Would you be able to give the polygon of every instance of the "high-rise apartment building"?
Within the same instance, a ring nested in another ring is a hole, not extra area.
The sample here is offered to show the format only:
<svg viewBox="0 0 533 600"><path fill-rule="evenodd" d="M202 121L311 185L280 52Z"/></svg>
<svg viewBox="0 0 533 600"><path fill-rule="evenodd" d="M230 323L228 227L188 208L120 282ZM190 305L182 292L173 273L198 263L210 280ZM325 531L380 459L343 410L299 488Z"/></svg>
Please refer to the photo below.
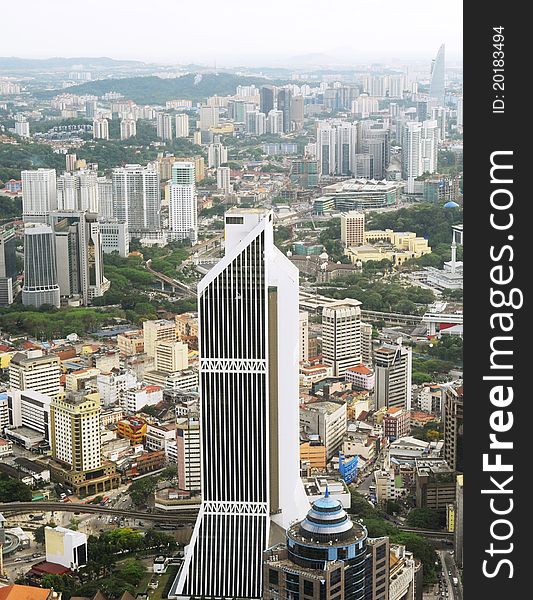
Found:
<svg viewBox="0 0 533 600"><path fill-rule="evenodd" d="M231 185L230 181L231 175L231 168L222 166L217 168L216 174L217 178L217 189L223 191L225 195L231 193Z"/></svg>
<svg viewBox="0 0 533 600"><path fill-rule="evenodd" d="M116 217L113 196L113 184L112 180L106 177L97 177L98 197L98 213L100 218L105 219L112 219Z"/></svg>
<svg viewBox="0 0 533 600"><path fill-rule="evenodd" d="M283 112L280 110L274 110L274 109L268 112L266 126L267 133L279 134L283 133Z"/></svg>
<svg viewBox="0 0 533 600"><path fill-rule="evenodd" d="M172 166L172 178L169 187L169 238L176 240L190 240L193 245L197 242L198 234L197 209L197 204L195 178L195 165L191 162L175 162Z"/></svg>
<svg viewBox="0 0 533 600"><path fill-rule="evenodd" d="M100 227L96 214L82 211L56 211L49 214L49 221L54 233L56 252L58 282L61 296L68 297L79 296L84 305L88 305L96 297L102 296L110 287L110 282L104 277L103 254Z"/></svg>
<svg viewBox="0 0 533 600"><path fill-rule="evenodd" d="M114 215L119 221L127 223L130 237L142 237L142 233L147 230L154 231L160 230L160 209L161 199L159 174L154 168L131 164L124 167L114 169L112 174Z"/></svg>
<svg viewBox="0 0 533 600"><path fill-rule="evenodd" d="M39 307L44 304L60 307L60 291L57 268L55 238L52 228L48 225L36 223L25 225L24 234L24 282L22 292L22 303L27 306Z"/></svg>
<svg viewBox="0 0 533 600"><path fill-rule="evenodd" d="M120 123L120 136L121 140L128 139L137 135L137 129L136 120L133 118L123 118Z"/></svg>
<svg viewBox="0 0 533 600"><path fill-rule="evenodd" d="M22 190L23 218L25 222L29 221L38 222L46 222L46 217L49 212L57 209L56 174L55 169L47 169L42 168L34 170L21 170Z"/></svg>
<svg viewBox="0 0 533 600"><path fill-rule="evenodd" d="M360 302L356 300L347 298L330 304L322 310L322 354L324 364L332 366L334 376L343 376L347 368L355 366L362 362L361 334L361 315Z"/></svg>
<svg viewBox="0 0 533 600"><path fill-rule="evenodd" d="M161 319L157 320L148 320L143 322L144 348L144 352L151 357L155 357L157 344L161 342L175 342L177 338L175 321Z"/></svg>
<svg viewBox="0 0 533 600"><path fill-rule="evenodd" d="M23 353L17 353L12 358L9 367L9 388L12 390L32 390L51 397L59 393L61 389L60 383L61 369L61 362L58 356L54 355L49 355L29 356Z"/></svg>
<svg viewBox="0 0 533 600"><path fill-rule="evenodd" d="M227 148L220 143L221 142L216 141L209 145L208 150L208 168L217 168L227 163L228 159L228 155Z"/></svg>
<svg viewBox="0 0 533 600"><path fill-rule="evenodd" d="M410 411L411 405L412 385L411 381L412 371L412 349L402 345L400 339L397 344L385 344L374 351L375 368L375 395L376 409L398 407Z"/></svg>
<svg viewBox="0 0 533 600"><path fill-rule="evenodd" d="M274 245L273 236L272 212L264 209L233 209L225 214L225 256L204 278L198 286L201 393L202 504L182 568L171 591L171 595L235 598L260 598L263 591L262 554L271 543L271 535L278 527L287 528L294 520L303 518L309 506L299 475L298 394L298 271Z"/></svg>
<svg viewBox="0 0 533 600"><path fill-rule="evenodd" d="M300 95L296 95L292 97L291 108L291 120L295 129L298 130L302 129L304 124L304 97Z"/></svg>
<svg viewBox="0 0 533 600"><path fill-rule="evenodd" d="M365 217L364 213L353 211L341 214L341 239L345 247L360 246L365 244Z"/></svg>
<svg viewBox="0 0 533 600"><path fill-rule="evenodd" d="M0 306L7 306L13 303L16 281L17 272L16 255L16 239L14 229L4 229L0 231Z"/></svg>
<svg viewBox="0 0 533 600"><path fill-rule="evenodd" d="M199 115L198 128L202 131L208 131L210 128L219 126L219 107L201 106L199 111Z"/></svg>
<svg viewBox="0 0 533 600"><path fill-rule="evenodd" d="M464 467L463 458L463 386L446 385L444 388L444 447L443 457L454 471L463 472Z"/></svg>
<svg viewBox="0 0 533 600"><path fill-rule="evenodd" d="M403 178L407 181L407 193L414 193L415 189L415 179L424 173L434 173L437 168L437 162L439 135L438 125L436 121L424 121L423 123L413 122L409 122L405 123L403 132L402 155Z"/></svg>
<svg viewBox="0 0 533 600"><path fill-rule="evenodd" d="M80 170L72 173L66 172L60 175L57 179L57 210L87 211L93 213L99 213L99 180L97 171L89 170Z"/></svg>
<svg viewBox="0 0 533 600"><path fill-rule="evenodd" d="M358 128L356 123L339 121L335 122L318 122L317 129L317 140L316 149L322 176L334 175L349 175L353 173L355 169L355 157L357 153L357 144Z"/></svg>
<svg viewBox="0 0 533 600"><path fill-rule="evenodd" d="M157 137L163 140L173 140L172 116L168 114L164 113L158 113L156 121L156 129Z"/></svg>
<svg viewBox="0 0 533 600"><path fill-rule="evenodd" d="M175 117L175 126L176 138L185 138L189 137L189 118L187 114L177 114Z"/></svg>
<svg viewBox="0 0 533 600"><path fill-rule="evenodd" d="M102 139L109 140L109 121L105 118L97 118L93 120L93 139Z"/></svg>

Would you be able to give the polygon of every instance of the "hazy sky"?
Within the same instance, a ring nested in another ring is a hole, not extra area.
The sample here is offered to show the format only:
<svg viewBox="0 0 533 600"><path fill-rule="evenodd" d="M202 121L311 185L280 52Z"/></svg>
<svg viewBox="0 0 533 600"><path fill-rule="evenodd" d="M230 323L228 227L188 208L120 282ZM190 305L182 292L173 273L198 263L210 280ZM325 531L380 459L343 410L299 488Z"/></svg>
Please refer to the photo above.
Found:
<svg viewBox="0 0 533 600"><path fill-rule="evenodd" d="M430 60L436 53L440 44L445 42L448 63L457 63L462 58L462 0L282 0L89 0L76 2L72 0L23 0L2 2L1 11L3 25L0 40L0 56L16 56L32 58L53 57L98 56L178 63L197 62L225 65L279 63L297 56L319 53L344 61L385 61Z"/></svg>

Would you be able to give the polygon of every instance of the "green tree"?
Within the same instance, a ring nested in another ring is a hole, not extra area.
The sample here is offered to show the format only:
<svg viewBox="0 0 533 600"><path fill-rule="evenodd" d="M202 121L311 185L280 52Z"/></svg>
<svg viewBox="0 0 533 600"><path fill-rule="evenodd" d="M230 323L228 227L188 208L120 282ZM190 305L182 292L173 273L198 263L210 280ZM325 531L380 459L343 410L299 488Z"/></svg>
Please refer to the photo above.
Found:
<svg viewBox="0 0 533 600"><path fill-rule="evenodd" d="M423 529L439 529L440 523L440 517L439 513L428 508L414 508L409 513L407 517L407 524L412 527Z"/></svg>
<svg viewBox="0 0 533 600"><path fill-rule="evenodd" d="M12 479L3 474L0 474L0 496L3 502L27 502L32 500L32 493L31 488L22 482L16 479Z"/></svg>

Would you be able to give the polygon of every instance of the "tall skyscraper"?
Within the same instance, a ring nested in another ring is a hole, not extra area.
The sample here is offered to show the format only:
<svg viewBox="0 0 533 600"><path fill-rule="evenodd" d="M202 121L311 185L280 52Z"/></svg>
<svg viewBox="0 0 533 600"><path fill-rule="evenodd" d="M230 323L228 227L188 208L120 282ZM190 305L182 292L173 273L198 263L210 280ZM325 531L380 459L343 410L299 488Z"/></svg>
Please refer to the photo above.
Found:
<svg viewBox="0 0 533 600"><path fill-rule="evenodd" d="M434 99L437 100L439 105L443 107L445 106L445 46L443 43L439 49L435 60L432 62L431 75L429 94L430 99Z"/></svg>
<svg viewBox="0 0 533 600"><path fill-rule="evenodd" d="M104 277L103 254L99 223L96 214L83 211L55 211L50 214L49 221L54 233L55 239L58 280L61 296L68 297L79 296L84 305L88 305L96 297L102 296L110 287L110 282Z"/></svg>
<svg viewBox="0 0 533 600"><path fill-rule="evenodd" d="M22 303L27 306L39 307L44 304L49 304L60 308L60 292L57 269L55 239L52 229L49 225L35 223L26 225L24 231L24 283L22 291Z"/></svg>
<svg viewBox="0 0 533 600"><path fill-rule="evenodd" d="M283 112L283 132L286 133L291 131L292 127L291 115L292 103L292 94L291 90L287 88L283 88L278 91L277 98L277 109Z"/></svg>
<svg viewBox="0 0 533 600"><path fill-rule="evenodd" d="M443 409L444 417L444 458L450 467L455 471L463 472L464 467L463 460L463 412L464 408L463 403L463 387L459 386L447 385L444 389L444 405Z"/></svg>
<svg viewBox="0 0 533 600"><path fill-rule="evenodd" d="M340 121L332 122L319 122L317 128L317 156L323 176L334 175L351 175L355 169L355 159L357 152L357 124L353 123Z"/></svg>
<svg viewBox="0 0 533 600"><path fill-rule="evenodd" d="M291 120L294 125L294 128L298 130L303 128L304 122L304 97L300 95L292 96L291 107Z"/></svg>
<svg viewBox="0 0 533 600"><path fill-rule="evenodd" d="M265 114L267 114L274 109L274 90L273 86L262 86L260 89L260 111Z"/></svg>
<svg viewBox="0 0 533 600"><path fill-rule="evenodd" d="M52 397L59 393L61 389L60 383L60 379L62 371L60 358L55 355L50 355L28 356L23 353L18 353L13 356L9 366L9 389L18 391L31 390Z"/></svg>
<svg viewBox="0 0 533 600"><path fill-rule="evenodd" d="M5 229L0 231L0 306L6 306L12 304L14 297L14 291L17 273L16 256L16 239L14 229Z"/></svg>
<svg viewBox="0 0 533 600"><path fill-rule="evenodd" d="M190 162L175 162L172 166L172 177L169 189L170 194L169 203L169 236L175 240L182 240L189 239L193 245L197 242L198 235L197 212L197 205L195 181L195 172L194 163Z"/></svg>
<svg viewBox="0 0 533 600"><path fill-rule="evenodd" d="M390 134L388 128L381 123L372 121L366 122L362 122L360 150L364 154L368 154L372 156L372 177L379 180L385 178L386 174L386 170L390 162Z"/></svg>
<svg viewBox="0 0 533 600"><path fill-rule="evenodd" d="M272 110L268 113L266 125L268 133L278 134L283 133L283 112L279 110Z"/></svg>
<svg viewBox="0 0 533 600"><path fill-rule="evenodd" d="M401 337L396 344L386 344L375 350L374 356L375 364L375 395L376 409L398 407L409 411L411 407L412 386L411 382L412 370L412 352L411 348L401 345Z"/></svg>
<svg viewBox="0 0 533 600"><path fill-rule="evenodd" d="M200 109L200 117L198 123L198 128L202 131L208 131L212 127L217 127L219 123L219 107L201 106Z"/></svg>
<svg viewBox="0 0 533 600"><path fill-rule="evenodd" d="M175 122L176 138L185 138L189 137L189 118L187 114L177 114L175 117Z"/></svg>
<svg viewBox="0 0 533 600"><path fill-rule="evenodd" d="M202 504L182 568L174 584L171 595L234 598L260 598L263 590L262 554L271 543L271 534L305 516L309 506L299 475L298 372L298 271L273 243L272 212L264 209L233 209L225 215L225 257L203 278L198 287L199 305L199 337L201 392Z"/></svg>
<svg viewBox="0 0 533 600"><path fill-rule="evenodd" d="M129 233L131 237L142 237L142 232L148 230L158 230L160 226L160 182L158 173L154 168L137 165L126 165L125 167L114 169L112 175L115 216L120 222L124 222L128 224Z"/></svg>
<svg viewBox="0 0 533 600"><path fill-rule="evenodd" d="M322 354L324 364L333 366L333 376L343 376L347 368L355 366L362 362L361 334L361 302L354 299L347 299L337 301L325 307L322 312Z"/></svg>
<svg viewBox="0 0 533 600"><path fill-rule="evenodd" d="M21 170L22 188L23 216L24 222L45 222L47 214L51 211L57 209L56 177L56 173L55 169L47 169L42 168L34 170Z"/></svg>
<svg viewBox="0 0 533 600"><path fill-rule="evenodd" d="M299 358L300 362L307 362L309 358L309 314L302 310L299 314L299 328L300 332L299 337Z"/></svg>

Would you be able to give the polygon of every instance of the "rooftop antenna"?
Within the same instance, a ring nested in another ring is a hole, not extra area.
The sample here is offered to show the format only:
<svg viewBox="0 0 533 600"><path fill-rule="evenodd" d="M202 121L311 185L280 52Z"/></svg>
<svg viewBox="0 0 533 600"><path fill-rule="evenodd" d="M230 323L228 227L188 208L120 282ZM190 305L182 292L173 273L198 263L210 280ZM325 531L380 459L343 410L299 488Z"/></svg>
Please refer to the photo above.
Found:
<svg viewBox="0 0 533 600"><path fill-rule="evenodd" d="M330 494L329 493L329 488L328 484L326 484L325 495L325 496L323 497L328 498Z"/></svg>

